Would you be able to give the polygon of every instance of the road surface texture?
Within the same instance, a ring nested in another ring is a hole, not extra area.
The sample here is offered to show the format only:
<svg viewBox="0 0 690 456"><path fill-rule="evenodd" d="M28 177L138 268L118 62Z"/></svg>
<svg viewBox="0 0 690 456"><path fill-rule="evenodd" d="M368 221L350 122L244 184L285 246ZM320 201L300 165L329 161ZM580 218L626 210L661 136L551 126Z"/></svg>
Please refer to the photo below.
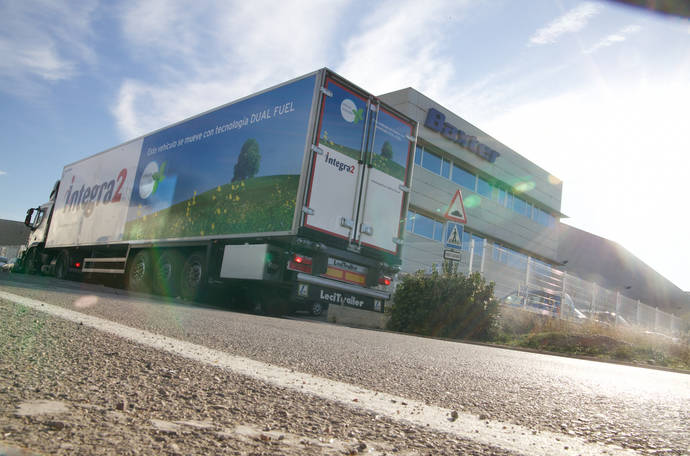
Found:
<svg viewBox="0 0 690 456"><path fill-rule="evenodd" d="M265 454L689 454L690 442L690 379L689 375L334 326L324 323L254 316L144 296L94 285L4 273L0 277L0 442L41 453L204 454L216 453ZM130 330L129 339L96 329L105 319ZM156 343L140 342L136 334L167 336ZM72 317L34 310L42 306L64 310ZM252 377L252 370L265 368L285 371ZM345 396L320 391L353 387ZM99 317L83 323L73 315ZM213 351L196 356L199 347L207 347ZM551 441L551 446L542 446L541 438ZM433 415L448 412L442 421ZM20 297L31 298L22 305Z"/></svg>

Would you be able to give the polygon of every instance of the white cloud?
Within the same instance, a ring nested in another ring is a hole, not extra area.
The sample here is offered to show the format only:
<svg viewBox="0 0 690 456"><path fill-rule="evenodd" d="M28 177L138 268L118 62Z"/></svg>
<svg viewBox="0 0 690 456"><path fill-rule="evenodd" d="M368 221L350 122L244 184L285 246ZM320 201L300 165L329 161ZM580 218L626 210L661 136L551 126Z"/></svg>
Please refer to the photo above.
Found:
<svg viewBox="0 0 690 456"><path fill-rule="evenodd" d="M686 194L687 171L685 151L690 150L690 139L685 133L685 121L690 115L690 91L687 84L689 73L680 73L664 79L622 83L605 88L592 86L553 97L533 101L514 108L484 123L496 137L564 181L563 212L570 216L568 223L618 242L682 288L690 290L690 279L686 265L690 252L690 243L683 242L690 220L690 214L678 210L682 195ZM659 248L657 237L682 241Z"/></svg>
<svg viewBox="0 0 690 456"><path fill-rule="evenodd" d="M29 1L0 3L0 15L3 19L3 26L0 30L0 89L10 93L28 93L30 89L40 88L40 83L70 79L78 73L80 65L93 63L96 55L87 43L92 36L91 24L92 16L96 7L95 0L85 0L78 3L41 0Z"/></svg>
<svg viewBox="0 0 690 456"><path fill-rule="evenodd" d="M7 173L6 171L0 170L0 176L2 175L6 175Z"/></svg>
<svg viewBox="0 0 690 456"><path fill-rule="evenodd" d="M463 9L467 2L447 1L426 2L423 9L413 0L405 1L388 1L372 4L373 9L365 16L363 21L352 29L351 38L344 43L344 60L335 69L345 77L375 93L381 93L410 86L430 95L448 93L455 69L452 61L441 47L454 24L448 21L448 12L452 11L454 16L462 15Z"/></svg>
<svg viewBox="0 0 690 456"><path fill-rule="evenodd" d="M611 34L603 38L598 42L594 45L583 52L586 54L591 54L597 51L602 48L611 46L617 43L625 41L630 35L637 33L641 30L641 27L637 25L630 25L625 27L615 34Z"/></svg>
<svg viewBox="0 0 690 456"><path fill-rule="evenodd" d="M208 0L195 3L193 8L181 1L130 2L122 10L122 30L134 57L145 66L151 61L157 62L149 78L126 80L121 86L118 98L112 110L123 136L129 138L214 107L283 81L290 76L298 76L321 67L331 59L334 52L332 40L345 6L342 1L329 2L327 8L319 1L294 3L286 2L233 2Z"/></svg>
<svg viewBox="0 0 690 456"><path fill-rule="evenodd" d="M541 45L555 42L561 36L568 33L573 33L583 29L591 18L595 16L601 11L602 7L596 3L586 2L572 9L561 16L554 20L546 26L536 31L529 41L530 45Z"/></svg>

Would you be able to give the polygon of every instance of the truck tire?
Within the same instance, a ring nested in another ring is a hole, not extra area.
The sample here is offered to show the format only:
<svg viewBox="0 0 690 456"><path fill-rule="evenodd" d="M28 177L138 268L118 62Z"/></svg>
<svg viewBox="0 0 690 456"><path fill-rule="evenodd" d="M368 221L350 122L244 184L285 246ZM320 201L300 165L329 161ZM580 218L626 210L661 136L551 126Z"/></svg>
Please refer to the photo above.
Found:
<svg viewBox="0 0 690 456"><path fill-rule="evenodd" d="M202 299L205 288L207 274L206 267L206 262L205 255L200 252L192 252L187 258L182 268L179 283L180 294L184 299L193 301Z"/></svg>
<svg viewBox="0 0 690 456"><path fill-rule="evenodd" d="M69 277L69 253L63 249L59 254L56 260L55 269L55 274L56 278L63 280L67 280Z"/></svg>
<svg viewBox="0 0 690 456"><path fill-rule="evenodd" d="M180 276L183 263L180 255L177 251L170 249L162 251L155 262L153 283L155 293L164 296L174 297L178 296L178 292L180 281Z"/></svg>
<svg viewBox="0 0 690 456"><path fill-rule="evenodd" d="M324 310L322 302L314 301L311 304L310 308L310 312L312 316L321 316Z"/></svg>
<svg viewBox="0 0 690 456"><path fill-rule="evenodd" d="M127 264L125 276L125 287L129 290L137 292L145 292L150 290L150 280L152 273L152 265L150 253L146 250L139 250Z"/></svg>
<svg viewBox="0 0 690 456"><path fill-rule="evenodd" d="M36 248L32 248L27 251L24 257L23 261L24 265L24 271L26 274L33 275L35 274L40 270L36 263L39 256Z"/></svg>

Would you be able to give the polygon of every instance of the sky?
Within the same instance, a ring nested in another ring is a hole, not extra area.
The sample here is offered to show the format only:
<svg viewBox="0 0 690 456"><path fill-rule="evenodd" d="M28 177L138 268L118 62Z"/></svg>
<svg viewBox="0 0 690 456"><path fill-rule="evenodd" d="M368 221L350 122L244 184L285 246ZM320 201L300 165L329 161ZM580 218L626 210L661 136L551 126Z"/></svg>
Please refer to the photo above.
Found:
<svg viewBox="0 0 690 456"><path fill-rule="evenodd" d="M690 290L689 191L690 163L690 21L609 2L552 0L478 0L312 1L286 2L213 0L180 1L0 0L0 219L23 220L26 210L45 201L65 165L182 119L325 66L376 95L412 86L564 181L561 211L569 216L563 222L619 243L684 290Z"/></svg>

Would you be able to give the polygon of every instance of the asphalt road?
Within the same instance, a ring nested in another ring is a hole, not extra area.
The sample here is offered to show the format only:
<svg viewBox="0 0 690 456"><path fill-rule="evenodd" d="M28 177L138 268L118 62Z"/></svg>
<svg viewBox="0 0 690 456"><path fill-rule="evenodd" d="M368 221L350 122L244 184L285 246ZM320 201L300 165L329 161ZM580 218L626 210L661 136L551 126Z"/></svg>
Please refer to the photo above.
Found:
<svg viewBox="0 0 690 456"><path fill-rule="evenodd" d="M100 286L13 274L0 274L0 291L31 298L154 333L303 373L409 399L413 401L477 416L483 421L500 424L505 429L513 425L538 433L542 432L627 448L642 454L687 454L690 447L690 375L458 343L342 327L321 322L256 316L182 302L164 300ZM452 454L459 451L475 454L505 454L502 449L430 434L420 441L447 443L443 447ZM419 449L406 440L385 446L391 452L410 446L413 455L424 453L424 444ZM348 441L349 431L341 435L334 429L336 443ZM433 448L428 453L439 454L441 448Z"/></svg>

